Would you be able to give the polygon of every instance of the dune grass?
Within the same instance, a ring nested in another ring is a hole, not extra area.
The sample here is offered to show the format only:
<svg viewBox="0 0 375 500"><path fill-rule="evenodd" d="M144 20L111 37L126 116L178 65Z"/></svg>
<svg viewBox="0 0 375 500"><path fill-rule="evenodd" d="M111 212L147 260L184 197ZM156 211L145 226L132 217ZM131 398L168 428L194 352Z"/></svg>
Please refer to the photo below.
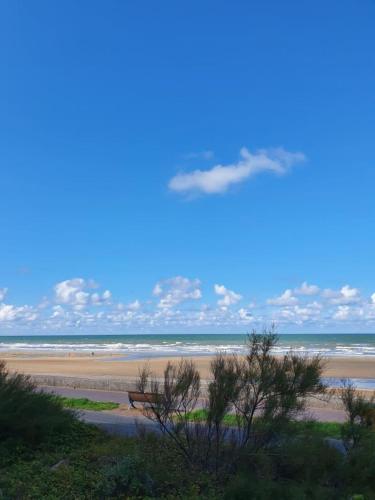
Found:
<svg viewBox="0 0 375 500"><path fill-rule="evenodd" d="M87 398L77 398L59 397L62 403L65 408L76 409L89 410L100 411L117 409L120 406L119 403L113 402L94 401Z"/></svg>

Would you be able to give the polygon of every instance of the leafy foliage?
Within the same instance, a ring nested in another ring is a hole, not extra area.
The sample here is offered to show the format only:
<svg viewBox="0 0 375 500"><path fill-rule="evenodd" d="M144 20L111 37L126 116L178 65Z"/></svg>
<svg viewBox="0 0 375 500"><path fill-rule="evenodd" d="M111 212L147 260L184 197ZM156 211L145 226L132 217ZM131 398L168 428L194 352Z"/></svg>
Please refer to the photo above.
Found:
<svg viewBox="0 0 375 500"><path fill-rule="evenodd" d="M41 442L49 436L57 435L64 430L73 425L75 421L74 416L70 411L64 409L61 401L51 395L37 391L34 385L27 376L20 374L10 374L7 370L4 363L0 361L0 440L11 439L16 438L35 445Z"/></svg>
<svg viewBox="0 0 375 500"><path fill-rule="evenodd" d="M206 470L230 470L235 464L244 448L251 446L254 450L268 446L282 427L305 408L307 398L324 393L326 388L321 381L322 361L319 356L306 358L289 353L279 358L275 357L272 352L278 339L274 332L264 332L260 334L254 332L248 337L247 354L244 358L219 354L211 362L211 379L208 385L207 394L202 391L199 373L192 361L182 359L178 364L168 363L164 372L163 382L151 377L147 366L140 374L138 386L144 393L148 385L156 396L156 402L151 402L144 410L146 416L159 424L160 428L183 455L188 466L193 469L198 465ZM204 409L203 417L194 421L194 412L199 402ZM236 424L235 429L227 424L229 414Z"/></svg>
<svg viewBox="0 0 375 500"><path fill-rule="evenodd" d="M342 435L348 449L357 447L359 445L368 437L370 428L375 429L375 397L367 397L362 393L356 390L355 386L349 380L342 380L342 389L338 392L347 415L347 422L343 429Z"/></svg>

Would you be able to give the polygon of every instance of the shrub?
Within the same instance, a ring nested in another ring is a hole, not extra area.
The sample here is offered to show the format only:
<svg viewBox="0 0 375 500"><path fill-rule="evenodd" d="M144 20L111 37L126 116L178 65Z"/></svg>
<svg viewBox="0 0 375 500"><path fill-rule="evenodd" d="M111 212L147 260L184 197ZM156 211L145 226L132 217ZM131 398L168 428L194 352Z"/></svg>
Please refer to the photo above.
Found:
<svg viewBox="0 0 375 500"><path fill-rule="evenodd" d="M280 444L259 452L255 457L243 454L238 473L229 481L225 494L225 498L238 500L255 499L280 499L291 500L344 498L340 495L343 490L343 485L341 480L342 458L337 451L331 448L321 439L306 434L303 438L299 437L280 442Z"/></svg>
<svg viewBox="0 0 375 500"><path fill-rule="evenodd" d="M151 496L153 493L153 482L150 476L144 471L144 467L141 461L135 456L126 456L116 460L112 464L105 466L103 473L103 485L100 490L104 498L113 497L126 494L128 495L147 496Z"/></svg>
<svg viewBox="0 0 375 500"><path fill-rule="evenodd" d="M344 380L340 395L345 410L347 415L347 421L343 427L342 432L342 436L348 451L348 456L345 465L345 477L348 493L354 494L361 491L365 494L364 498L375 498L375 435L374 431L375 425L375 403L374 396L369 397L358 391L354 385L348 380Z"/></svg>
<svg viewBox="0 0 375 500"><path fill-rule="evenodd" d="M366 439L370 431L375 428L375 400L374 396L367 398L363 393L359 392L351 381L347 380L343 380L341 389L339 392L339 396L343 404L347 417L347 421L343 429L342 436L348 449L358 446Z"/></svg>
<svg viewBox="0 0 375 500"><path fill-rule="evenodd" d="M0 442L7 439L20 440L33 445L37 444L63 432L67 432L75 422L74 414L63 408L61 401L51 395L37 391L35 386L27 376L20 374L10 374L6 369L5 363L0 361Z"/></svg>
<svg viewBox="0 0 375 500"><path fill-rule="evenodd" d="M325 392L326 388L321 381L322 361L319 356L308 358L289 353L279 358L275 357L272 352L278 339L273 331L260 333L253 332L247 339L247 355L243 358L233 355L218 354L211 363L211 378L208 385L207 393L202 393L199 373L192 360L181 360L177 365L168 361L162 382L150 376L148 366L140 374L138 387L143 393L149 385L156 398L144 411L147 417L157 422L164 433L183 455L189 467L194 468L198 466L207 470L213 470L218 474L220 469L230 470L237 461L242 449L252 447L254 451L268 446L286 423L304 410L307 398ZM204 413L202 418L194 420L193 416L199 400L203 401ZM231 427L226 424L229 412L233 415L236 427Z"/></svg>

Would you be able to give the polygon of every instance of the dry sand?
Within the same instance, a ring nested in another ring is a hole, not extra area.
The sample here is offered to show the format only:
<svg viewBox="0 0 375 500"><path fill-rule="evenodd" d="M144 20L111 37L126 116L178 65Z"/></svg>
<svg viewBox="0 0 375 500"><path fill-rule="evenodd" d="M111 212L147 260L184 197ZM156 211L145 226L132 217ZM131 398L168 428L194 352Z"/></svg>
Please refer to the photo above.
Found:
<svg viewBox="0 0 375 500"><path fill-rule="evenodd" d="M62 356L39 356L13 353L2 356L7 363L8 368L12 371L16 371L34 375L51 375L85 377L95 376L132 377L137 376L139 368L147 363L156 376L161 375L168 358L155 358L148 360L126 360L107 356L103 357L95 356L91 357L74 354ZM368 357L354 358L328 358L325 369L324 375L329 377L370 378L375 378L375 358ZM203 378L207 377L211 357L194 357L196 364L200 371Z"/></svg>

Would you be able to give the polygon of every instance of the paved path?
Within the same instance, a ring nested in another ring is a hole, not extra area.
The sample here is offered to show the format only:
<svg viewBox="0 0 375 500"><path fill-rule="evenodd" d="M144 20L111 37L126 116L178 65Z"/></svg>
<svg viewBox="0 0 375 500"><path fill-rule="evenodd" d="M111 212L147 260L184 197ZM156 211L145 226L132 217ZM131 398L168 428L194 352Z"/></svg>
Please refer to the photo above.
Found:
<svg viewBox="0 0 375 500"><path fill-rule="evenodd" d="M120 435L135 435L141 426L148 431L158 431L158 427L142 415L131 411L126 416L126 410L122 410L121 413L114 411L96 411L80 410L80 415L83 420L96 425L101 428L113 434ZM83 397L98 401L106 401L117 402L121 404L128 405L129 401L126 392L93 390L89 389L78 389L58 387L41 387L43 390L67 397ZM342 422L345 420L345 413L341 410L326 408L310 408L308 414L313 418L321 421Z"/></svg>
<svg viewBox="0 0 375 500"><path fill-rule="evenodd" d="M341 423L346 421L346 415L344 411L339 409L327 408L310 408L307 413L314 419L324 422L339 422Z"/></svg>
<svg viewBox="0 0 375 500"><path fill-rule="evenodd" d="M141 429L148 431L159 432L158 426L146 418L140 415L135 417L133 416L120 415L115 413L103 411L97 411L81 410L79 413L81 418L86 422L93 424L110 433L111 434L127 436L137 435Z"/></svg>
<svg viewBox="0 0 375 500"><path fill-rule="evenodd" d="M122 404L128 404L129 402L127 392L117 391L109 391L93 389L76 389L65 387L56 387L40 386L40 388L48 392L51 392L65 397L86 398L96 401L111 402L116 402Z"/></svg>

